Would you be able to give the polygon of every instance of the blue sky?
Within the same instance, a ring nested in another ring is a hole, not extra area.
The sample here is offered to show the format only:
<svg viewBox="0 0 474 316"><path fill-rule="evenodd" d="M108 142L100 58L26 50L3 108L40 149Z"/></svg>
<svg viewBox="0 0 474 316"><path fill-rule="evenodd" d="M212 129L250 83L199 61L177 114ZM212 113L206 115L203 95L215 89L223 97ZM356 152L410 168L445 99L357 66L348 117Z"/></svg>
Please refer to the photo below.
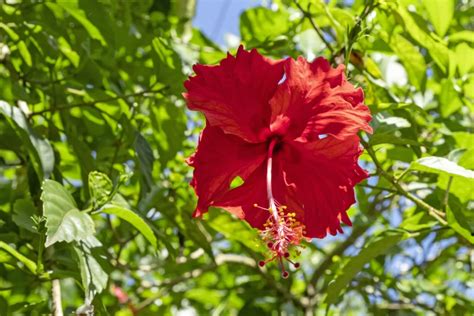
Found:
<svg viewBox="0 0 474 316"><path fill-rule="evenodd" d="M221 46L226 46L225 38L225 34L228 33L239 35L239 17L242 12L248 8L258 6L262 4L263 0L197 0L197 4L195 17L192 24L203 31L205 35Z"/></svg>

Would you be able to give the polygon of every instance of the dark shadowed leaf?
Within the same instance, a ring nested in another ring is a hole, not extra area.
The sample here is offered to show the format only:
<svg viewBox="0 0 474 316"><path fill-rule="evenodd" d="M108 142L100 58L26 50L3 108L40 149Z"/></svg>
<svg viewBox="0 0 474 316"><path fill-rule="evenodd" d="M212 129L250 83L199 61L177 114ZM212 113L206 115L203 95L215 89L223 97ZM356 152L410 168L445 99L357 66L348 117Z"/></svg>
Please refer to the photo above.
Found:
<svg viewBox="0 0 474 316"><path fill-rule="evenodd" d="M135 153L137 158L139 168L146 187L148 192L153 185L153 178L152 176L154 163L155 159L154 158L153 151L146 139L137 131L134 144Z"/></svg>
<svg viewBox="0 0 474 316"><path fill-rule="evenodd" d="M378 256L387 253L390 249L404 238L404 234L399 232L391 231L377 236L367 243L365 247L361 250L357 256L351 258L342 269L342 274L336 277L329 285L327 291L326 303L333 304L337 302L340 295L343 290L356 275L359 271L360 272L366 263Z"/></svg>
<svg viewBox="0 0 474 316"><path fill-rule="evenodd" d="M14 214L12 217L13 221L20 227L25 229L31 232L37 233L36 225L32 218L36 213L36 208L31 199L19 199L15 201L14 208Z"/></svg>
<svg viewBox="0 0 474 316"><path fill-rule="evenodd" d="M156 72L157 80L160 82L165 84L170 87L173 92L177 94L183 90L183 86L182 83L185 77L182 72L182 68L181 61L178 54L172 49L170 42L162 38L156 38L152 40L153 53L153 61Z"/></svg>
<svg viewBox="0 0 474 316"><path fill-rule="evenodd" d="M34 169L38 176L40 181L49 177L54 167L54 162L55 162L53 149L48 141L39 137L33 130L27 120L23 112L18 108L12 106L4 101L0 101L0 114L3 114L11 126L15 131L21 140L27 151Z"/></svg>

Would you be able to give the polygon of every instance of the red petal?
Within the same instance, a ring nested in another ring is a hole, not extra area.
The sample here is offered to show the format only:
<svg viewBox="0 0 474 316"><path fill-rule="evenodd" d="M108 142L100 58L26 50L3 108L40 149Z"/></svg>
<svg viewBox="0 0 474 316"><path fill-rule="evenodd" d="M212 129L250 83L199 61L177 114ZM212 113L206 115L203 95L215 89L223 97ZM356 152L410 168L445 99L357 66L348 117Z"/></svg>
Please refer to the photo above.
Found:
<svg viewBox="0 0 474 316"><path fill-rule="evenodd" d="M274 61L264 57L255 50L247 51L241 46L238 51L236 57L229 55L216 66L194 65L195 75L185 82L185 86L188 92L184 94L190 109L203 112L210 124L222 128L225 133L235 135L249 142L259 142L265 138L261 135L268 132L270 113L269 101L277 89L278 83L283 76L283 61Z"/></svg>
<svg viewBox="0 0 474 316"><path fill-rule="evenodd" d="M300 57L296 60L288 59L285 64L286 81L280 85L270 102L272 109L272 122L279 121L284 117L288 117L290 121L288 130L289 138L303 137L308 140L313 140L324 134L329 134L341 139L356 134L359 130L372 131L368 123L371 118L369 110L363 103L363 92L360 88L356 89L345 79L343 65L333 69L325 58L318 58L311 63Z"/></svg>
<svg viewBox="0 0 474 316"><path fill-rule="evenodd" d="M230 184L235 177L240 176L244 181L263 162L266 156L266 148L264 144L254 144L246 143L236 136L224 134L220 128L207 125L201 135L198 148L195 154L188 159L188 163L195 168L191 184L195 189L198 199L198 203L195 211L194 216L200 216L208 211L208 207L214 205L214 199L220 195L230 190Z"/></svg>
<svg viewBox="0 0 474 316"><path fill-rule="evenodd" d="M286 180L292 184L290 190L294 200L299 202L299 211L303 213L303 219L299 219L306 225L307 237L323 238L328 233L334 235L338 232L342 232L340 221L350 225L350 221L346 213L347 209L355 202L353 186L367 177L367 173L356 163L361 152L358 137L352 136L342 141L331 136L324 139L311 142L294 141L283 146L283 154L285 161Z"/></svg>
<svg viewBox="0 0 474 316"><path fill-rule="evenodd" d="M242 185L234 189L223 195L215 202L216 206L220 207L232 213L241 219L245 220L253 227L260 229L262 229L264 224L270 215L269 211L262 209L262 207L267 208L268 206L268 201L266 193L266 182L265 173L266 167L263 163Z"/></svg>
<svg viewBox="0 0 474 316"><path fill-rule="evenodd" d="M266 180L266 163L263 163L260 167L256 169L242 185L222 195L215 201L215 205L222 208L247 221L251 226L263 230L263 226L271 214L269 210L269 203L267 195ZM272 189L277 201L287 201L287 187L283 179L284 175L281 169L282 163L278 155L274 157L274 164L272 170Z"/></svg>

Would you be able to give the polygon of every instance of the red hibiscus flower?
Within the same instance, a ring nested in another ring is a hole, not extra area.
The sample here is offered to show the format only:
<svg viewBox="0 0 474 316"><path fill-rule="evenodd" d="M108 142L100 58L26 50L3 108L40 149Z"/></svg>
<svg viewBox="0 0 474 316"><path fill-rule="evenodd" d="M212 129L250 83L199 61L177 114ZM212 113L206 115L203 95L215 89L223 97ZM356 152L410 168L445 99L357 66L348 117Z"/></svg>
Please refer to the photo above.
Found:
<svg viewBox="0 0 474 316"><path fill-rule="evenodd" d="M216 66L194 65L195 75L185 82L186 92L184 96L190 109L202 112L206 118L206 126L201 135L197 151L187 162L195 168L192 183L199 200L193 216L200 216L208 211L210 206L226 209L259 230L274 255L267 261L289 259L288 247L299 244L303 238L324 238L328 232L333 235L342 231L341 222L352 225L345 211L355 202L353 187L368 175L357 163L361 150L357 133L361 130L371 133L369 109L363 103L363 91L346 81L343 65L333 69L325 58L318 58L310 63L300 56L296 61L291 58L276 61L264 57L255 50L247 51L240 47L235 57L230 54ZM238 176L244 180L243 184L231 189L231 182ZM283 267L283 276L288 275Z"/></svg>

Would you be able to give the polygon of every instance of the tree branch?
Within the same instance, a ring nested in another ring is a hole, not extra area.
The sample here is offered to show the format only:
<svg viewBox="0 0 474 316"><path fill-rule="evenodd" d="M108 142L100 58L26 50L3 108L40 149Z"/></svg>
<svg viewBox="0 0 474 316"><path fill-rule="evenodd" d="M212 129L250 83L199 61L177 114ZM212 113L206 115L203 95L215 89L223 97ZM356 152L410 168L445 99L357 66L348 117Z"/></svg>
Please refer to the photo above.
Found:
<svg viewBox="0 0 474 316"><path fill-rule="evenodd" d="M413 194L404 189L394 177L386 172L382 167L381 163L379 162L373 149L366 141L361 138L361 142L362 144L373 161L376 167L379 174L380 175L388 180L395 188L398 193L404 196L415 203L418 207L425 209L431 216L435 218L443 225L447 225L445 218L445 213L433 207L419 198Z"/></svg>
<svg viewBox="0 0 474 316"><path fill-rule="evenodd" d="M140 92L123 95L91 101L68 105L64 105L53 108L50 108L30 113L30 118L37 115L41 115L48 112L53 112L58 111L67 110L78 107L94 107L96 104L101 103L114 101L129 98L127 97L141 96L147 94L153 94L163 92L168 87L164 87L156 90L145 90Z"/></svg>
<svg viewBox="0 0 474 316"><path fill-rule="evenodd" d="M63 316L62 302L61 295L61 289L60 280L58 279L53 279L52 282L52 315L55 316Z"/></svg>

